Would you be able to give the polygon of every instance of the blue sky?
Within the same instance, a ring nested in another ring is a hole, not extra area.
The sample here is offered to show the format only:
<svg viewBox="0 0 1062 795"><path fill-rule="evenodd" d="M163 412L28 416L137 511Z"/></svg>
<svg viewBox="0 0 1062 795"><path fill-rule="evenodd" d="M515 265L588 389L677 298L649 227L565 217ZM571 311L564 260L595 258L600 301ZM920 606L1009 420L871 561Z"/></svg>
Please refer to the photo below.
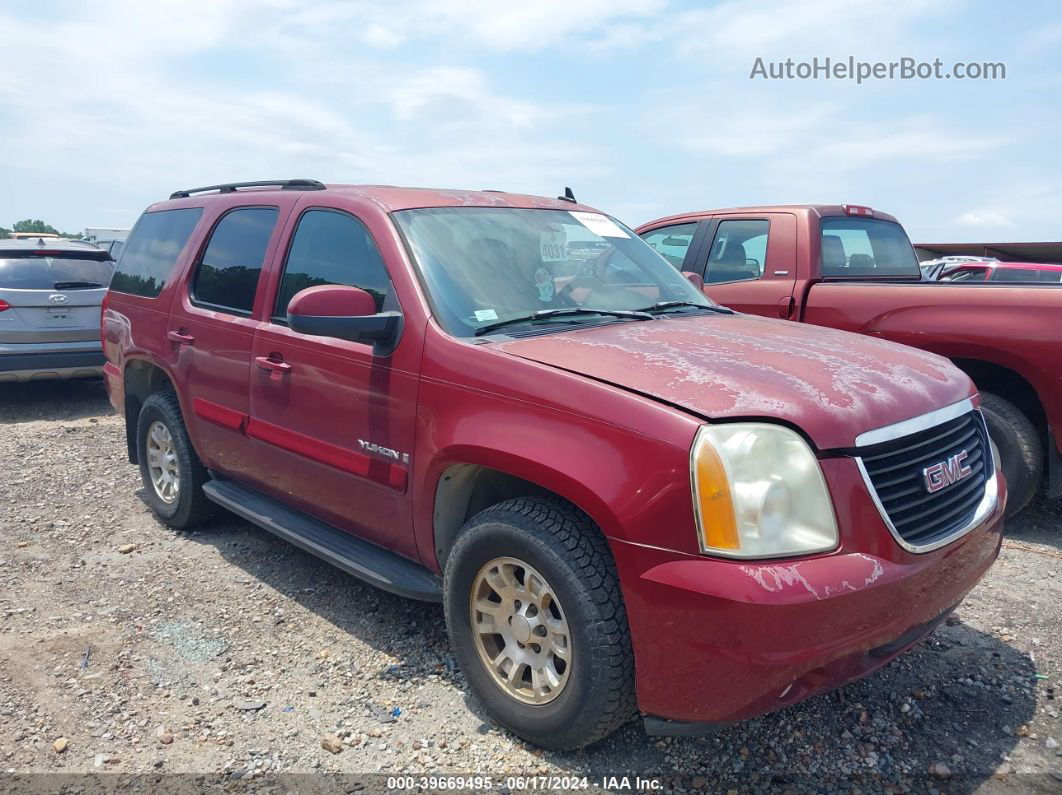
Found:
<svg viewBox="0 0 1062 795"><path fill-rule="evenodd" d="M6 3L0 11L0 174L0 225L37 216L63 229L131 224L143 207L181 187L258 178L308 177L331 181L500 189L554 195L570 184L578 197L633 225L672 212L741 204L818 202L867 204L898 215L916 241L1062 240L1062 101L1062 6L1053 2L1010 4L977 0L774 0L686 3L663 0L540 0L518 4L484 0L381 2L310 0L85 0ZM867 61L1005 62L1006 80L750 81L753 62L850 56Z"/></svg>

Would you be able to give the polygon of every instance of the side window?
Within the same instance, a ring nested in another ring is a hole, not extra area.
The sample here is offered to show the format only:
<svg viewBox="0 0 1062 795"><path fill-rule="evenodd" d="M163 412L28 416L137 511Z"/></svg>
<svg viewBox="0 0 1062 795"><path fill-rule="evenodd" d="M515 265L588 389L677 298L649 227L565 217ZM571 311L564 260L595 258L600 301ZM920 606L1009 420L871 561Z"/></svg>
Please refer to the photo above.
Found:
<svg viewBox="0 0 1062 795"><path fill-rule="evenodd" d="M288 254L275 308L275 317L286 318L286 309L292 297L301 290L315 286L330 284L353 286L366 290L375 298L377 312L397 307L387 270L378 249L364 224L352 216L339 211L319 209L306 211L299 220Z"/></svg>
<svg viewBox="0 0 1062 795"><path fill-rule="evenodd" d="M268 207L252 207L232 210L223 216L215 227L197 268L192 287L192 296L196 302L240 314L251 313L265 254L278 214L277 208Z"/></svg>
<svg viewBox="0 0 1062 795"><path fill-rule="evenodd" d="M993 280L1007 282L1035 282L1038 278L1038 271L1033 269L1013 268L997 268Z"/></svg>
<svg viewBox="0 0 1062 795"><path fill-rule="evenodd" d="M152 212L143 214L128 238L110 285L111 290L152 298L157 297L163 288L202 214L202 208L184 208Z"/></svg>
<svg viewBox="0 0 1062 795"><path fill-rule="evenodd" d="M705 283L715 283L757 279L763 275L764 271L769 228L769 220L723 220L719 224L710 250Z"/></svg>
<svg viewBox="0 0 1062 795"><path fill-rule="evenodd" d="M938 277L938 281L984 281L988 272L986 268L978 267L963 267L961 266L943 270Z"/></svg>
<svg viewBox="0 0 1062 795"><path fill-rule="evenodd" d="M640 235L648 244L676 268L681 269L693 237L696 231L697 223L690 223L658 228Z"/></svg>

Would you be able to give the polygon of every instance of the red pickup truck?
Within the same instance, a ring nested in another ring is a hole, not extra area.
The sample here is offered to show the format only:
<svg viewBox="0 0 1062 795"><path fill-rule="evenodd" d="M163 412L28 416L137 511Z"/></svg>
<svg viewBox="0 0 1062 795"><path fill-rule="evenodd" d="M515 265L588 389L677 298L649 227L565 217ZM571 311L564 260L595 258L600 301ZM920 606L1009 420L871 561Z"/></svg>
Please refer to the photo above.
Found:
<svg viewBox="0 0 1062 795"><path fill-rule="evenodd" d="M977 383L989 428L1000 452L1009 492L1008 515L1014 515L1028 504L1043 484L1049 497L1062 497L1062 333L1062 289L1058 285L998 282L923 282L918 260L905 232L894 217L867 207L851 205L787 205L718 209L665 217L640 226L636 231L648 243L720 303L743 312L842 329L910 345L948 357Z"/></svg>
<svg viewBox="0 0 1062 795"><path fill-rule="evenodd" d="M467 682L493 717L519 735L550 748L575 748L597 740L642 711L651 732L692 732L774 710L876 670L931 631L977 582L999 552L1005 489L970 378L938 356L862 336L735 313L709 300L623 224L575 201L500 193L334 185L297 180L183 190L147 208L129 237L104 305L105 378L112 403L126 419L128 455L140 467L146 501L163 523L193 528L219 505L368 582L409 597L443 603L452 646Z"/></svg>

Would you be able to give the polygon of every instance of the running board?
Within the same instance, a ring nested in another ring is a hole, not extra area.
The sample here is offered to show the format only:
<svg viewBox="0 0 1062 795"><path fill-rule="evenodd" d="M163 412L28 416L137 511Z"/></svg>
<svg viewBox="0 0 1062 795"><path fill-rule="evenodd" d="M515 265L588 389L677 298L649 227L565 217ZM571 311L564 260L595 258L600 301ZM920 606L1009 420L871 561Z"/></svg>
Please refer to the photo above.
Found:
<svg viewBox="0 0 1062 795"><path fill-rule="evenodd" d="M228 479L212 479L203 485L204 494L215 503L285 540L319 557L340 569L375 586L407 598L433 602L442 602L442 591L440 579L423 567L396 554L288 507L277 501Z"/></svg>

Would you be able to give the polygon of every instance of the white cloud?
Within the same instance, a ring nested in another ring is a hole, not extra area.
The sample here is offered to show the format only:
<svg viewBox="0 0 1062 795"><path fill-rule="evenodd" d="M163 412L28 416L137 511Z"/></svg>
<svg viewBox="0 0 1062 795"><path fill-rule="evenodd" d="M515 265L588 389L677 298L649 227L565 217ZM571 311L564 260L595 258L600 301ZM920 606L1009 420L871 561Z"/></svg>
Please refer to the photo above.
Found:
<svg viewBox="0 0 1062 795"><path fill-rule="evenodd" d="M947 162L968 159L1003 146L1011 141L1002 136L966 132L954 125L926 115L916 115L882 123L861 122L849 123L839 122L832 127L833 135L819 135L810 155L824 164L843 169L857 169L888 162Z"/></svg>
<svg viewBox="0 0 1062 795"><path fill-rule="evenodd" d="M745 104L739 113L732 114L720 111L731 104L716 100L706 109L693 105L685 105L674 112L675 116L685 120L677 140L679 147L695 153L731 157L751 157L776 156L795 146L800 146L808 139L814 141L827 122L835 118L837 111L833 105L825 103L810 104L792 112L781 112L761 104Z"/></svg>
<svg viewBox="0 0 1062 795"><path fill-rule="evenodd" d="M138 209L183 185L280 176L303 176L340 181L557 191L571 180L592 179L610 171L596 151L562 126L588 111L586 107L569 107L563 120L556 114L562 103L533 101L504 93L486 71L468 66L433 66L423 58L388 61L377 51L398 46L412 28L358 26L362 46L353 46L342 21L350 19L347 4L317 4L295 0L273 0L273 16L245 0L222 0L199 13L171 0L157 5L102 0L84 4L55 25L42 26L0 10L0 26L11 39L0 51L0 150L15 169L8 172L14 187L0 202L11 213L36 213L71 228L92 223L131 223ZM514 16L491 14L488 19L516 43ZM84 189L103 192L111 212L84 205ZM81 185L82 196L43 190L44 185ZM382 15L382 5L350 4ZM601 3L596 13L609 16Z"/></svg>
<svg viewBox="0 0 1062 795"><path fill-rule="evenodd" d="M445 39L495 51L537 51L557 45L571 38L586 42L610 37L614 26L657 17L668 0L537 0L521 3L507 3L494 0L410 0L384 3L361 0L334 0L328 1L288 0L279 6L288 27L302 31L326 29L346 37L367 41L374 46L391 46L404 41Z"/></svg>
<svg viewBox="0 0 1062 795"><path fill-rule="evenodd" d="M980 227L1014 227L1015 223L998 210L976 210L963 213L952 220L951 222L961 226Z"/></svg>
<svg viewBox="0 0 1062 795"><path fill-rule="evenodd" d="M884 10L879 0L799 0L759 0L755 4L739 0L726 0L706 9L687 12L669 20L680 50L687 55L709 54L714 57L744 55L795 57L857 54L862 60L904 43L903 36L909 35L912 22L923 17L941 14L955 5L955 0L892 0Z"/></svg>
<svg viewBox="0 0 1062 795"><path fill-rule="evenodd" d="M380 24L371 24L366 27L362 37L363 41L373 47L380 49L390 49L400 45L406 40L403 35Z"/></svg>
<svg viewBox="0 0 1062 795"><path fill-rule="evenodd" d="M492 116L494 120L520 127L527 127L550 116L548 109L529 102L517 100L493 94L486 77L481 71L464 67L436 67L420 71L397 82L388 94L387 101L391 104L398 119L406 121L427 115L456 115L468 120L469 112Z"/></svg>
<svg viewBox="0 0 1062 795"><path fill-rule="evenodd" d="M954 161L972 157L1005 146L1009 141L1004 136L972 133L924 114L871 122L850 120L850 106L834 102L802 101L772 104L746 101L741 104L732 96L716 95L707 106L681 105L672 112L685 122L677 128L663 128L679 148L703 156L759 159L764 165L788 163L805 167L835 171L854 171L885 162ZM740 108L738 113L724 112L726 108ZM651 116L646 126L654 124Z"/></svg>

